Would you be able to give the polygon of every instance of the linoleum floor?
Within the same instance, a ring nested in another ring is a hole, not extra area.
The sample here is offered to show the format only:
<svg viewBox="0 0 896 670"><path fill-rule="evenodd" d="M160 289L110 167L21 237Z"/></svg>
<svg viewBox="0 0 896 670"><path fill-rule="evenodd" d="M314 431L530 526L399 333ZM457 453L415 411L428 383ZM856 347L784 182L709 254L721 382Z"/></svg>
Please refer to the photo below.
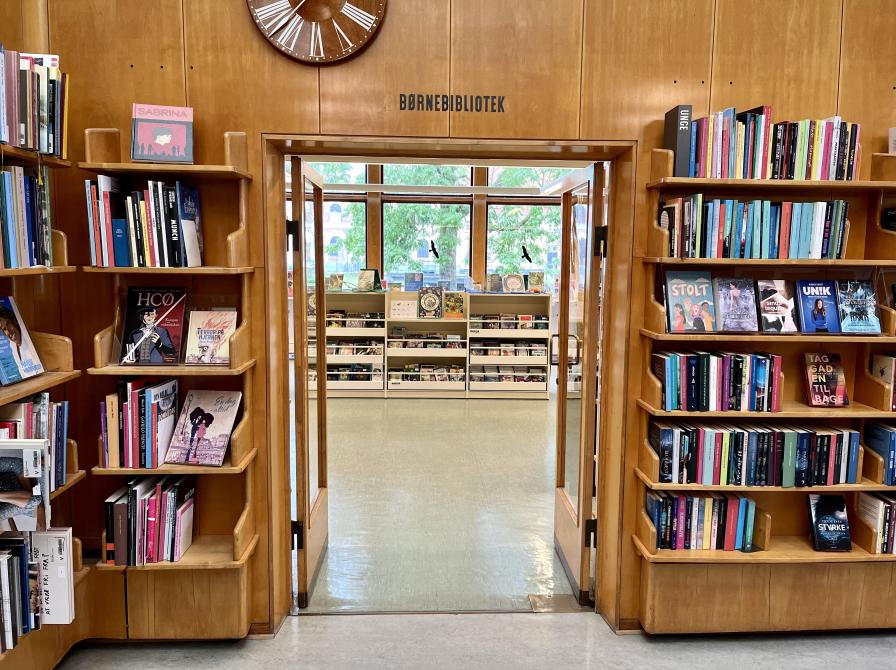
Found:
<svg viewBox="0 0 896 670"><path fill-rule="evenodd" d="M529 594L570 594L571 590L553 546L555 407L553 401L514 400L392 399L331 399L328 403L328 450L330 517L329 548L315 585L308 612L450 611L465 610L529 610Z"/></svg>

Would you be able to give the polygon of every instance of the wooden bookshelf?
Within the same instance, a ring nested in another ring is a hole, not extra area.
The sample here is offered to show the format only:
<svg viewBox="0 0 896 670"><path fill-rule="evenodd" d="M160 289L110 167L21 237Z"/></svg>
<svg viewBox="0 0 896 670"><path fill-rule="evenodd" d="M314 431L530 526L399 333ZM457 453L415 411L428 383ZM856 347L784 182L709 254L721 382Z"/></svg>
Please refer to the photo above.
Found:
<svg viewBox="0 0 896 670"><path fill-rule="evenodd" d="M6 144L0 144L0 164L16 165L33 167L44 166L51 168L66 168L71 167L71 161L55 156L43 154L33 150L19 148Z"/></svg>
<svg viewBox="0 0 896 670"><path fill-rule="evenodd" d="M230 275L249 274L255 271L254 267L205 266L197 267L113 267L81 266L82 271L90 273L156 275Z"/></svg>

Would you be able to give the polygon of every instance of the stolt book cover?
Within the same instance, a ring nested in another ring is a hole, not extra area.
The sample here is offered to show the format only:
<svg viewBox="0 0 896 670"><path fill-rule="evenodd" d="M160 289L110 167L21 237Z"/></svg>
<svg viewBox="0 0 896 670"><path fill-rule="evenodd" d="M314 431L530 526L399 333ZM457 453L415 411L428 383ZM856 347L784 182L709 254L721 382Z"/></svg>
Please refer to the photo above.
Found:
<svg viewBox="0 0 896 670"><path fill-rule="evenodd" d="M712 332L716 330L715 321L716 317L713 291L710 273L697 271L684 271L680 272L667 272L665 277L667 324L669 332Z"/></svg>
<svg viewBox="0 0 896 670"><path fill-rule="evenodd" d="M180 359L182 336L186 298L186 291L182 288L158 288L130 287L128 291L125 317L121 340L121 365L177 365Z"/></svg>
<svg viewBox="0 0 896 670"><path fill-rule="evenodd" d="M189 107L166 106L135 103L132 109L132 128L131 157L133 161L188 164L193 164L193 109Z"/></svg>
<svg viewBox="0 0 896 670"><path fill-rule="evenodd" d="M759 279L757 283L761 332L773 333L799 332L797 309L793 282L781 279Z"/></svg>
<svg viewBox="0 0 896 670"><path fill-rule="evenodd" d="M712 279L717 315L718 330L722 332L756 332L758 328L755 289L752 278L736 277L730 278L716 278Z"/></svg>
<svg viewBox="0 0 896 670"><path fill-rule="evenodd" d="M239 391L229 391L193 390L187 394L165 458L165 463L200 465L221 466L228 446L242 395Z"/></svg>
<svg viewBox="0 0 896 670"><path fill-rule="evenodd" d="M841 333L836 297L836 283L831 280L798 280L796 284L797 290L801 329L803 333Z"/></svg>
<svg viewBox="0 0 896 670"><path fill-rule="evenodd" d="M815 551L850 551L852 547L845 498L842 494L809 494L809 505L814 545Z"/></svg>
<svg viewBox="0 0 896 670"><path fill-rule="evenodd" d="M195 310L190 312L188 332L187 336L184 361L186 365L228 365L230 361L229 348L229 341L236 329L237 315L237 310L213 310L209 311Z"/></svg>
<svg viewBox="0 0 896 670"><path fill-rule="evenodd" d="M881 333L881 326L876 294L871 281L865 280L837 280L837 299L842 332L847 333L877 334Z"/></svg>
<svg viewBox="0 0 896 670"><path fill-rule="evenodd" d="M819 407L840 407L848 405L845 375L841 363L840 354L808 352L805 355L805 371L807 383L807 401L810 406Z"/></svg>
<svg viewBox="0 0 896 670"><path fill-rule="evenodd" d="M45 371L13 296L0 297L0 384L7 385L35 376Z"/></svg>

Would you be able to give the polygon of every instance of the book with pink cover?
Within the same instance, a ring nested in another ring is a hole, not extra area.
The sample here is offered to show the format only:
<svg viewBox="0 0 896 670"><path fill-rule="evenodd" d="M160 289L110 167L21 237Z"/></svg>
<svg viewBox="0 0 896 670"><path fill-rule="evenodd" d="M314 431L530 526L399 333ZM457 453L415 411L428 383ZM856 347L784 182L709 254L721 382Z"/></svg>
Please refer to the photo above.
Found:
<svg viewBox="0 0 896 670"><path fill-rule="evenodd" d="M187 394L165 458L165 463L217 466L222 465L243 393L236 391L210 391L192 390Z"/></svg>
<svg viewBox="0 0 896 670"><path fill-rule="evenodd" d="M180 561L183 556L191 546L193 539L193 521L194 499L191 498L181 505L176 512L175 533L174 562Z"/></svg>
<svg viewBox="0 0 896 670"><path fill-rule="evenodd" d="M134 103L132 113L132 129L131 158L135 161L145 161L161 163L172 163L193 164L193 109L189 107L164 106Z"/></svg>

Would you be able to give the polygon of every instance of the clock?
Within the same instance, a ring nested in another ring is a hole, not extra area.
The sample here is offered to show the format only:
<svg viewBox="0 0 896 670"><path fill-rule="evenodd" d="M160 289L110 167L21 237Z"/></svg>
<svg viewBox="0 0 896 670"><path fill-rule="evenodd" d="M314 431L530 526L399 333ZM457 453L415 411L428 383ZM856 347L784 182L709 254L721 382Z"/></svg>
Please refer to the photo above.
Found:
<svg viewBox="0 0 896 670"><path fill-rule="evenodd" d="M260 0L247 0L248 7L255 23L269 42L283 53L299 61L314 64L325 64L338 62L356 54L372 41L384 18L387 0Z"/></svg>

